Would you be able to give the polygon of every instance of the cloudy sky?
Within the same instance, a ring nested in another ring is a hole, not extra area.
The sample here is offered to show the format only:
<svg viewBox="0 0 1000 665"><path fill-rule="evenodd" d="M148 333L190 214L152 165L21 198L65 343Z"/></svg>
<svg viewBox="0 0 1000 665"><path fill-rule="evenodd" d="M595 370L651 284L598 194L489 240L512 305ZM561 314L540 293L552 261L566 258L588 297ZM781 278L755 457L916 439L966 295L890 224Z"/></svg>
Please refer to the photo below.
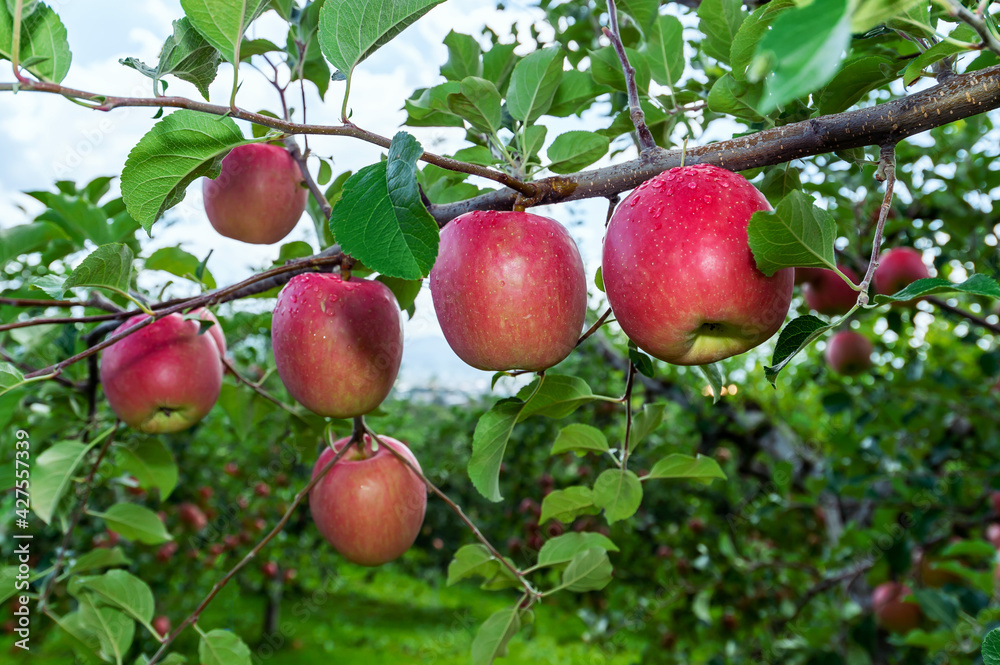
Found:
<svg viewBox="0 0 1000 665"><path fill-rule="evenodd" d="M150 109L120 109L107 114L90 111L52 95L24 93L15 96L5 93L0 106L0 227L23 223L39 212L38 204L20 192L51 187L60 178L84 182L101 175L119 175L129 151L154 122ZM495 0L454 0L436 8L361 65L355 77L350 103L359 126L390 137L403 122L402 101L413 89L441 82L438 68L448 57L442 39L451 30L478 35L484 25L506 36L515 22L524 31L544 14L521 0L508 1L506 11L497 12ZM178 0L55 0L51 3L66 25L73 54L73 64L64 85L89 91L128 96L148 96L151 92L150 80L119 64L119 58L133 56L155 64L162 43L172 30L170 22L184 16ZM204 217L199 183L189 188L185 201L156 225L145 255L162 246L176 244L201 257L214 250L209 266L221 283L232 283L268 265L277 257L279 245L263 247L243 244L217 235ZM418 315L407 324L407 348L402 379L408 384L423 383L434 373L449 383L488 385L488 375L465 367L446 347L434 317L426 284L418 302ZM581 245L589 275L598 267L605 208L600 202L581 202L534 210L565 222ZM354 170L379 159L380 149L353 139L334 137L309 139L313 151L332 160L335 171ZM255 70L243 66L239 106L250 109L279 108L275 91ZM333 83L324 103L311 84L307 84L309 122L337 125L344 84ZM454 129L408 129L430 150L443 153L462 147L462 132ZM283 23L271 12L254 24L249 35L283 43L285 34ZM211 91L212 102L227 102L233 72L224 64ZM317 241L307 216L287 240ZM199 98L195 87L170 77L170 93ZM549 137L566 130L586 128L586 122L573 118L550 128Z"/></svg>

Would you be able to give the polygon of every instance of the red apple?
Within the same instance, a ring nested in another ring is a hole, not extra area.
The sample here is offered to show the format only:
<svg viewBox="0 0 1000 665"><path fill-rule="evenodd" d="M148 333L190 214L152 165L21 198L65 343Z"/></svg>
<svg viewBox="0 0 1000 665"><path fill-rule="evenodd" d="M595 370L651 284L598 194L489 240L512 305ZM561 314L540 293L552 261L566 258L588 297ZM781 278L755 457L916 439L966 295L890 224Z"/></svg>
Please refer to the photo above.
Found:
<svg viewBox="0 0 1000 665"><path fill-rule="evenodd" d="M319 415L337 418L349 418L365 414L376 408L387 396L396 378L402 357L403 341L402 321L396 300L391 291L381 282L356 278L345 281L336 274L306 273L292 278L279 295L272 321L272 339L275 361L279 376L293 398Z"/></svg>
<svg viewBox="0 0 1000 665"><path fill-rule="evenodd" d="M922 617L922 612L918 604L902 600L912 593L911 588L896 582L887 582L875 587L872 596L872 603L878 624L887 631L895 633L907 633L920 625Z"/></svg>
<svg viewBox="0 0 1000 665"><path fill-rule="evenodd" d="M372 439L366 435L363 447L353 446L310 491L309 504L312 517L323 537L348 561L365 566L377 566L397 558L409 549L420 531L427 503L427 490L422 480L386 447L391 447L418 469L419 463L405 444L392 438L379 437L384 445L373 451ZM349 443L349 438L343 438L321 454L313 470L313 478L324 468L339 450Z"/></svg>
<svg viewBox="0 0 1000 665"><path fill-rule="evenodd" d="M744 352L766 341L778 330L786 316L792 296L794 269L781 269L769 278L758 270L748 244L747 227L753 212L771 209L764 196L741 176L709 164L670 169L643 183L620 204L608 224L603 250L603 277L608 299L622 331L644 351L666 362L682 365L706 364Z"/></svg>
<svg viewBox="0 0 1000 665"><path fill-rule="evenodd" d="M476 368L490 371L518 369L540 371L559 363L574 349L582 330L587 310L587 281L579 250L565 228L555 220L524 212L473 211L460 216L443 228L437 260L430 274L430 285L435 311L445 337L451 347L464 362Z"/></svg>
<svg viewBox="0 0 1000 665"><path fill-rule="evenodd" d="M178 514L180 522L189 527L192 531L196 532L206 527L208 523L208 519L199 507L191 503L186 502L179 505L178 510Z"/></svg>
<svg viewBox="0 0 1000 665"><path fill-rule="evenodd" d="M271 579L276 579L278 572L278 567L275 561L269 561L264 563L261 567L261 571L266 578Z"/></svg>
<svg viewBox="0 0 1000 665"><path fill-rule="evenodd" d="M820 278L824 270L825 269L810 267L796 267L794 270L794 284L799 285L810 283Z"/></svg>
<svg viewBox="0 0 1000 665"><path fill-rule="evenodd" d="M965 579L956 573L941 569L937 566L942 562L932 559L925 554L921 556L918 569L919 579L922 585L931 588L939 588L948 584L955 585L962 585Z"/></svg>
<svg viewBox="0 0 1000 665"><path fill-rule="evenodd" d="M985 536L986 540L992 544L996 548L1000 551L1000 523L991 523L986 527Z"/></svg>
<svg viewBox="0 0 1000 665"><path fill-rule="evenodd" d="M264 498L268 497L271 493L271 489L269 485L265 482L262 481L255 484L254 489L254 493L258 496Z"/></svg>
<svg viewBox="0 0 1000 665"><path fill-rule="evenodd" d="M178 550L179 546L176 541L171 541L162 545L157 551L155 557L158 562L164 563L170 560Z"/></svg>
<svg viewBox="0 0 1000 665"><path fill-rule="evenodd" d="M218 325L212 325L209 334L199 334L199 324L176 313L164 317L120 340L104 350L100 371L101 382L112 409L126 424L148 433L176 432L191 427L203 418L215 404L221 389L223 367L219 358L225 343ZM116 334L148 318L143 314L129 319L116 330ZM193 314L204 319L215 318L206 310L197 310Z"/></svg>
<svg viewBox="0 0 1000 665"><path fill-rule="evenodd" d="M994 512L1000 518L1000 491L994 491L991 495L991 499Z"/></svg>
<svg viewBox="0 0 1000 665"><path fill-rule="evenodd" d="M294 580L297 576L297 570L293 568L289 568L284 571L282 576L283 582L287 584Z"/></svg>
<svg viewBox="0 0 1000 665"><path fill-rule="evenodd" d="M308 191L301 185L303 178L298 165L288 151L278 146L260 143L235 147L223 160L220 174L215 180L205 179L203 183L203 194L206 213L213 227L223 236L254 244L271 244L279 241L289 234L301 217L306 205Z"/></svg>
<svg viewBox="0 0 1000 665"><path fill-rule="evenodd" d="M232 477L236 477L239 473L239 468L237 464L233 462L228 462L224 465L223 472Z"/></svg>
<svg viewBox="0 0 1000 665"><path fill-rule="evenodd" d="M885 252L880 259L874 275L874 283L877 292L881 294L892 295L917 280L930 277L929 272L924 263L920 252L910 247L898 247Z"/></svg>
<svg viewBox="0 0 1000 665"><path fill-rule="evenodd" d="M159 615L154 618L151 625L158 635L165 638L171 630L171 622L169 618L163 615Z"/></svg>
<svg viewBox="0 0 1000 665"><path fill-rule="evenodd" d="M871 342L864 336L854 331L846 330L837 333L828 341L825 355L828 364L833 371L847 376L856 375L869 369L872 365L871 356L873 349Z"/></svg>
<svg viewBox="0 0 1000 665"><path fill-rule="evenodd" d="M859 293L852 289L835 271L822 269L814 279L803 285L802 290L805 301L809 308L821 314L829 316L845 314L853 308L857 301ZM849 267L839 264L837 268L856 284L861 283L858 275Z"/></svg>
<svg viewBox="0 0 1000 665"><path fill-rule="evenodd" d="M203 486L198 489L198 493L202 502L207 503L211 499L214 494L213 488L207 486Z"/></svg>

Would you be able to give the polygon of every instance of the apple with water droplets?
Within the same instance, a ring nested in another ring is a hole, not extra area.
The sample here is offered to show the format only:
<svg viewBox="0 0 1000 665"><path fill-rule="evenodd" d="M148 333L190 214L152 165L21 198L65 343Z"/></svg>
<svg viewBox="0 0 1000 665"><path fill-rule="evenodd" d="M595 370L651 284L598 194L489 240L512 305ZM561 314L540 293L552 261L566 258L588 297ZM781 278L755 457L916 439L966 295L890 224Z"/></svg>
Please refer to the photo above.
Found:
<svg viewBox="0 0 1000 665"><path fill-rule="evenodd" d="M365 435L362 445L353 445L310 490L309 507L313 520L323 537L349 562L366 566L377 566L398 558L410 548L420 531L426 510L427 492L425 484L417 474L387 448L394 450L419 471L421 466L405 443L389 437L379 436L381 445L374 447L371 436ZM316 462L312 476L316 477L339 451L350 443L350 438L342 438L324 451Z"/></svg>
<svg viewBox="0 0 1000 665"><path fill-rule="evenodd" d="M848 376L853 376L870 369L872 365L871 356L874 348L868 338L854 331L846 330L837 333L829 340L825 353L826 360L831 369L836 372Z"/></svg>
<svg viewBox="0 0 1000 665"><path fill-rule="evenodd" d="M618 324L638 347L660 360L679 365L698 365L710 363L744 352L766 341L781 327L791 303L794 269L780 269L768 278L758 270L748 243L747 227L753 212L772 209L763 195L740 175L712 165L701 164L671 169L644 182L620 204L610 220L604 241L602 265L605 291Z"/></svg>
<svg viewBox="0 0 1000 665"><path fill-rule="evenodd" d="M803 284L802 290L807 306L811 309L823 315L832 316L845 314L853 308L857 301L859 292L853 289L833 270L819 269L811 279ZM845 265L837 265L838 269L856 285L860 282L857 273Z"/></svg>
<svg viewBox="0 0 1000 665"><path fill-rule="evenodd" d="M357 278L346 280L337 274L307 273L293 277L279 295L272 319L272 342L276 368L283 383L293 398L310 410L322 416L351 419L374 410L387 396L396 378L402 358L403 340L402 320L395 296L382 282Z"/></svg>
<svg viewBox="0 0 1000 665"><path fill-rule="evenodd" d="M438 258L430 274L430 287L436 314L447 342L464 362L479 369L493 371L518 369L536 371L547 369L565 359L574 348L582 331L587 309L587 282L581 257L575 243L563 226L550 218L519 211L474 211L460 216L442 228Z"/></svg>
<svg viewBox="0 0 1000 665"><path fill-rule="evenodd" d="M270 244L278 242L289 234L302 216L307 202L308 191L302 186L303 179L300 168L288 151L279 146L263 143L236 146L223 160L219 176L214 179L205 179L203 183L203 196L206 213L212 226L223 236L253 244Z"/></svg>
<svg viewBox="0 0 1000 665"><path fill-rule="evenodd" d="M148 433L169 433L189 428L202 419L213 407L220 393L223 373L221 357L225 352L225 340L218 322L210 312L199 308L186 317L178 313L171 314L141 328L104 349L100 370L100 378L108 401L116 415L129 426ZM129 319L112 333L117 334L149 318L145 313ZM202 324L197 319L213 322L206 332L202 330Z"/></svg>

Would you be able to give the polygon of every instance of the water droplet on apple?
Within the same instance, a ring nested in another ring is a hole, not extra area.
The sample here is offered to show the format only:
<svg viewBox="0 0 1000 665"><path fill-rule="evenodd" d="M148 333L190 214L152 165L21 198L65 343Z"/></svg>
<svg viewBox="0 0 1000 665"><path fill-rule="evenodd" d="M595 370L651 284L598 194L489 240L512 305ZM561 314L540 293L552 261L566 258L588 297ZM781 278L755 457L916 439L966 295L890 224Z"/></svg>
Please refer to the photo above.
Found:
<svg viewBox="0 0 1000 665"><path fill-rule="evenodd" d="M691 189L695 189L697 186L697 184L693 181L692 181L688 183L688 187Z"/></svg>
<svg viewBox="0 0 1000 665"><path fill-rule="evenodd" d="M712 201L712 197L708 195L703 196L705 203L710 204Z"/></svg>

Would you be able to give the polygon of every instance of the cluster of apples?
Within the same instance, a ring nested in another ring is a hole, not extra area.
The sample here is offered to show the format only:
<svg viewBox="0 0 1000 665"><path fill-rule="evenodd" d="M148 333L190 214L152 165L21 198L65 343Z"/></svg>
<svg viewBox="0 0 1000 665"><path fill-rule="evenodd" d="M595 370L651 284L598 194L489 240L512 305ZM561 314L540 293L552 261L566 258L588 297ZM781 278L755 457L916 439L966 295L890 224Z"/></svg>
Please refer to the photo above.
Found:
<svg viewBox="0 0 1000 665"><path fill-rule="evenodd" d="M858 292L854 290L834 271L814 268L796 268L794 281L802 285L802 292L806 305L812 310L827 316L837 316L845 314L853 308L857 301ZM876 293L888 295L894 294L919 279L929 278L930 274L918 250L908 247L898 247L885 252L880 258L873 280ZM849 330L844 330L835 334L828 342L825 354L828 366L837 373L850 376L859 374L871 368L872 342L862 334ZM837 268L857 285L860 281L858 274L847 265L838 264Z"/></svg>

